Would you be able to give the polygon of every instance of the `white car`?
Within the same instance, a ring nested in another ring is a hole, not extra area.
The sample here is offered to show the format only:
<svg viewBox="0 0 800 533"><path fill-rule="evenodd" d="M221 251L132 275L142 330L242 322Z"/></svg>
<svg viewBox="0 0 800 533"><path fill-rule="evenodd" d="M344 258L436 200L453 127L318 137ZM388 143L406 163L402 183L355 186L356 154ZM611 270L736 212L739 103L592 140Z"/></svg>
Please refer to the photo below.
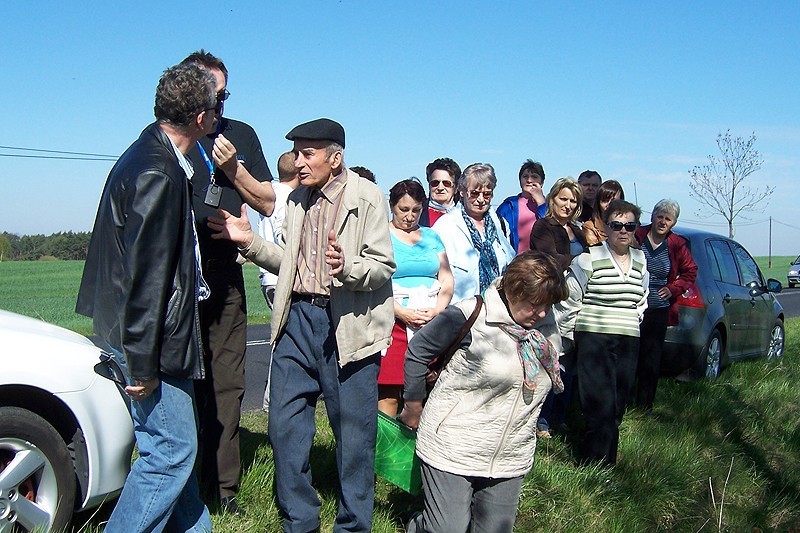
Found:
<svg viewBox="0 0 800 533"><path fill-rule="evenodd" d="M121 388L113 379L120 378L119 369L89 339L71 331L27 317L0 310L0 451L0 533L23 531L62 531L69 522L73 512L95 507L119 494L129 471L134 440L132 423L127 402Z"/></svg>

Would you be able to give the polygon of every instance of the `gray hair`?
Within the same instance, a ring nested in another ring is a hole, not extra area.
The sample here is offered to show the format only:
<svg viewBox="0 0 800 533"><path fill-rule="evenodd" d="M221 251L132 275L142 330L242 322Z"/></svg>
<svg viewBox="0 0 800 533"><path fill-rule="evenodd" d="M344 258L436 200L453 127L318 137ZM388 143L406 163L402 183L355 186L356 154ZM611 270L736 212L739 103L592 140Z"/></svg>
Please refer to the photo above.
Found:
<svg viewBox="0 0 800 533"><path fill-rule="evenodd" d="M460 180L458 180L458 190L462 198L468 197L468 183L473 180L475 181L474 186L478 187L487 186L494 191L497 181L494 168L490 164L478 163L473 163L465 168L463 172Z"/></svg>
<svg viewBox="0 0 800 533"><path fill-rule="evenodd" d="M662 199L654 206L652 214L654 216L660 213L671 213L676 221L679 217L680 213L680 207L677 201L670 199Z"/></svg>

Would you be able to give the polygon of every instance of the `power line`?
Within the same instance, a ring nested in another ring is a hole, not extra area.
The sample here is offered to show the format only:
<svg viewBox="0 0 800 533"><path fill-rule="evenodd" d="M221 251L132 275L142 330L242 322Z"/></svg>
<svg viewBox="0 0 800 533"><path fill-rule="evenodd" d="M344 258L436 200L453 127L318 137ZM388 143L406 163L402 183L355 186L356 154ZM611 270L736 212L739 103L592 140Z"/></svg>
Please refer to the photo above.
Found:
<svg viewBox="0 0 800 533"><path fill-rule="evenodd" d="M0 149L4 149L22 151L26 151L48 153L61 154L77 156L88 156L108 158L112 158L116 160L119 156L114 155L90 153L67 151L52 150L20 147L8 146L0 145Z"/></svg>
<svg viewBox="0 0 800 533"><path fill-rule="evenodd" d="M118 158L96 157L77 157L55 156L34 155L16 154L0 154L0 157L26 158L39 159L69 160L101 161L112 162L116 161Z"/></svg>

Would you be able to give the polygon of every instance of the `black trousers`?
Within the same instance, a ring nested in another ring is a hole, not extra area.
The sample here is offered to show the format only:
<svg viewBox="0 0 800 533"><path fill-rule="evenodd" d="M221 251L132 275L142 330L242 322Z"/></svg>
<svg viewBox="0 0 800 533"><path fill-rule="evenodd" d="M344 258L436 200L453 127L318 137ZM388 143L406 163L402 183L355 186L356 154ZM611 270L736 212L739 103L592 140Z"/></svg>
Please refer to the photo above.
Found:
<svg viewBox="0 0 800 533"><path fill-rule="evenodd" d="M203 274L211 289L211 297L199 303L199 311L204 351L206 379L195 382L195 390L200 426L200 477L202 489L212 496L222 498L236 496L241 472L239 435L240 412L245 386L244 376L247 318L244 282L241 267L235 264L229 268Z"/></svg>
<svg viewBox="0 0 800 533"><path fill-rule="evenodd" d="M644 314L643 320L640 326L640 346L638 355L636 404L647 409L652 409L655 397L660 373L661 360L668 321L669 306L664 308L647 309Z"/></svg>
<svg viewBox="0 0 800 533"><path fill-rule="evenodd" d="M577 348L577 375L579 383L579 396L586 427L584 438L583 457L587 462L600 461L613 466L616 462L619 433L619 429L630 395L636 371L639 343L639 338L630 336L584 332L575 332L575 341Z"/></svg>

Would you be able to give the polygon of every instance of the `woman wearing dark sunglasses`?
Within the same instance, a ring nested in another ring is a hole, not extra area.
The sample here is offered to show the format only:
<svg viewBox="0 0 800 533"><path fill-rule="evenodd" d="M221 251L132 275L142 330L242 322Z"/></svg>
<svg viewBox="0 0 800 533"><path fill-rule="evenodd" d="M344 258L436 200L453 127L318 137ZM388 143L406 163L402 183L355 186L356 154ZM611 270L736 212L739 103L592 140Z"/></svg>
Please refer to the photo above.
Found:
<svg viewBox="0 0 800 533"><path fill-rule="evenodd" d="M642 251L634 247L634 235L641 212L638 206L622 200L613 200L604 213L604 224L608 239L575 258L567 272L567 281L570 291L569 299L555 306L563 337L574 330L574 339L577 349L577 371L580 401L585 420L585 429L583 457L587 462L600 461L607 465L616 464L619 429L629 398L636 371L639 346L639 326L646 308L649 279L645 257Z"/></svg>

